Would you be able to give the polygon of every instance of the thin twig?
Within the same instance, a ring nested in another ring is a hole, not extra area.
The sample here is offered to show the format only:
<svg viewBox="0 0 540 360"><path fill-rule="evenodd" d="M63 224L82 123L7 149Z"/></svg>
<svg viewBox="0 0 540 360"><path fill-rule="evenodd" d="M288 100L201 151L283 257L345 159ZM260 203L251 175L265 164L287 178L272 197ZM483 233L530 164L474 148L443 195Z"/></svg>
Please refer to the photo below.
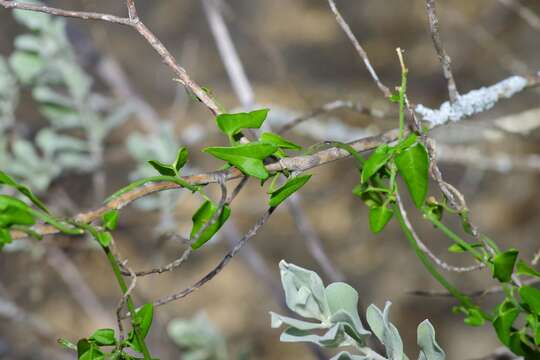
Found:
<svg viewBox="0 0 540 360"><path fill-rule="evenodd" d="M304 155L285 158L273 163L266 165L266 169L271 173L283 171L304 171L338 160L350 157L349 152L339 148L331 148L322 150L310 155ZM164 181L146 184L125 193L110 201L100 208L75 216L76 222L88 223L97 219L106 212L113 209L120 209L138 199L156 192L181 188L177 183ZM205 185L218 182L220 177L224 176L227 181L245 176L236 168L229 169L181 177L188 183L192 185ZM399 129L393 129L378 135L359 139L349 143L356 151L362 152L371 150L384 143L390 143L398 139ZM42 235L50 235L60 232L53 226L40 224L33 227L33 230ZM526 86L521 90L540 86L540 74L526 78ZM18 231L12 231L11 236L15 240L29 237L26 233ZM431 130L441 124L431 124Z"/></svg>
<svg viewBox="0 0 540 360"><path fill-rule="evenodd" d="M177 81L179 82L195 95L214 115L221 114L220 108L216 101L200 86L190 78L185 69L179 65L174 57L158 38L150 31L142 21L138 18L134 1L127 1L128 9L130 18L124 18L108 14L89 12L73 11L15 1L0 0L0 5L7 9L16 9L33 11L46 13L51 15L83 19L84 20L96 20L125 25L132 27L145 39L160 56L165 64L171 68L177 77Z"/></svg>
<svg viewBox="0 0 540 360"><path fill-rule="evenodd" d="M227 191L224 180L222 178L219 183L221 188L221 198L218 207L217 211L213 214L212 218L202 226L199 230L188 242L190 243L196 243L202 234L210 227L220 218L224 208L227 203L229 203L227 197ZM182 254L181 256L173 261L166 265L154 268L148 270L140 271L135 272L135 275L139 277L154 274L159 274L175 270L181 266L188 259L192 252L191 246L189 246ZM131 275L127 271L123 270L122 273L124 275Z"/></svg>
<svg viewBox="0 0 540 360"><path fill-rule="evenodd" d="M381 118L385 115L382 112L366 107L358 103L352 101L344 100L336 100L325 104L313 110L306 114L300 116L292 120L286 124L280 127L277 131L278 134L282 134L290 130L300 124L304 122L326 113L340 109L350 109L361 114L367 115L376 118Z"/></svg>
<svg viewBox="0 0 540 360"><path fill-rule="evenodd" d="M334 0L328 0L329 5L331 9L334 14L339 25L345 33L364 63L373 80L384 95L387 98L391 97L391 90L382 83L373 67L370 62L368 56L366 52L361 45L347 23L342 16L337 7Z"/></svg>
<svg viewBox="0 0 540 360"><path fill-rule="evenodd" d="M255 94L250 84L240 57L235 48L233 41L230 36L225 22L214 0L204 0L203 3L210 25L222 59L234 89L240 102L245 109L248 109L254 105L255 99ZM344 276L333 264L324 251L322 242L300 205L300 194L293 194L288 200L288 209L294 220L297 227L302 235L307 247L311 254L331 281L344 281ZM272 131L271 127L268 123L264 123L265 130ZM239 191L244 184L240 183L235 192Z"/></svg>
<svg viewBox="0 0 540 360"><path fill-rule="evenodd" d="M441 268L447 271L461 273L474 271L483 268L484 264L473 265L466 267L459 267L451 265L445 262L441 259L436 256L425 244L420 238L414 229L408 217L400 196L397 193L396 199L397 203L402 214L403 220L405 225L410 232L417 244L421 251L428 255L435 264Z"/></svg>
<svg viewBox="0 0 540 360"><path fill-rule="evenodd" d="M267 221L273 212L275 208L269 208L257 222L236 244L214 268L201 279L191 286L181 291L158 300L154 302L154 306L160 306L185 297L198 289L219 274L230 261L242 248L250 239L256 235L259 230Z"/></svg>
<svg viewBox="0 0 540 360"><path fill-rule="evenodd" d="M448 85L449 98L452 103L456 102L459 96L453 74L451 68L451 59L445 50L441 39L439 25L439 21L436 12L436 7L435 0L426 0L426 6L429 20L430 32L434 46L443 69L443 73Z"/></svg>
<svg viewBox="0 0 540 360"><path fill-rule="evenodd" d="M249 81L230 35L229 31L222 16L216 0L203 0L202 2L205 13L222 60L229 76L234 91L241 104L247 109L251 108L255 103L255 98L253 89Z"/></svg>
<svg viewBox="0 0 540 360"><path fill-rule="evenodd" d="M117 323L119 332L119 338L121 342L124 338L124 331L122 323L122 318L121 313L124 306L126 302L128 297L134 289L136 285L137 276L132 269L127 266L127 260L123 261L125 262L120 263L122 269L126 269L128 273L132 280L126 292L122 296L117 305L116 308Z"/></svg>

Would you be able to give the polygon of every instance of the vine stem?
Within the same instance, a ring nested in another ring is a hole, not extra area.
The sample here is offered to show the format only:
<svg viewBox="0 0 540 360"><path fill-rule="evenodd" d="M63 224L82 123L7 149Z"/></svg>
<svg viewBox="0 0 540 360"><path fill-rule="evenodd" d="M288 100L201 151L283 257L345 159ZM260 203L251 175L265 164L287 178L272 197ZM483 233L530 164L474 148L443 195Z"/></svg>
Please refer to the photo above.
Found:
<svg viewBox="0 0 540 360"><path fill-rule="evenodd" d="M136 308L133 302L131 295L127 295L126 300L126 304L129 311L131 323L136 338L140 347L145 360L152 360L152 357L147 346L143 334L142 336L140 325L136 319ZM106 255L122 293L124 297L128 291L128 286L123 278L121 270L116 259L109 246L104 246L100 244ZM76 226L89 232L99 244L97 231L91 224L77 223Z"/></svg>
<svg viewBox="0 0 540 360"><path fill-rule="evenodd" d="M401 85L399 88L399 139L403 139L405 128L405 112L406 100L407 78L408 70L406 67L403 57L403 51L401 48L397 48L396 50L399 60L401 67Z"/></svg>
<svg viewBox="0 0 540 360"><path fill-rule="evenodd" d="M465 307L475 307L475 306L469 297L460 291L449 282L435 267L424 252L420 248L415 239L412 226L410 223L403 205L398 191L396 191L396 199L397 204L395 208L397 217L401 227L415 253L429 273L454 297ZM493 320L491 316L480 309L478 309L484 318L491 321Z"/></svg>

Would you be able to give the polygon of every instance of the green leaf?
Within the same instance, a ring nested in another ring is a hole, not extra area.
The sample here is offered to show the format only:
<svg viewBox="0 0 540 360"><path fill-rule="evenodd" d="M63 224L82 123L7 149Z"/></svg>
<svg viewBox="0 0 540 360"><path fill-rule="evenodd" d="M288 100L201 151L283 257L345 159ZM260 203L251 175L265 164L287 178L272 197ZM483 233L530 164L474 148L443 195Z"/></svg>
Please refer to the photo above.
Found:
<svg viewBox="0 0 540 360"><path fill-rule="evenodd" d="M417 144L409 148L398 154L395 159L396 165L406 185L417 208L421 208L426 198L428 190L428 172L429 160L427 152L425 148L422 144Z"/></svg>
<svg viewBox="0 0 540 360"><path fill-rule="evenodd" d="M227 161L228 160L219 156L237 156L256 159L263 160L275 153L278 149L277 146L272 144L259 142L250 142L252 143L238 145L230 147L209 147L204 149L203 151L223 160Z"/></svg>
<svg viewBox="0 0 540 360"><path fill-rule="evenodd" d="M448 247L448 251L452 253L462 253L467 252L467 248L459 244L455 243ZM469 244L471 248L481 248L483 245L479 243L472 243L474 244Z"/></svg>
<svg viewBox="0 0 540 360"><path fill-rule="evenodd" d="M412 133L406 138L402 140L392 148L396 151L401 151L406 149L410 147L415 143L417 139L417 135L414 133Z"/></svg>
<svg viewBox="0 0 540 360"><path fill-rule="evenodd" d="M353 189L353 194L361 198L361 200L365 203L368 208L382 206L382 201L381 197L377 192L373 191L368 191L369 185L368 183L364 183L356 185Z"/></svg>
<svg viewBox="0 0 540 360"><path fill-rule="evenodd" d="M0 250L6 245L12 242L12 240L10 232L8 229L0 228Z"/></svg>
<svg viewBox="0 0 540 360"><path fill-rule="evenodd" d="M390 221L393 216L393 211L386 206L382 205L377 207L369 207L369 221L370 229L374 234L381 232L389 221Z"/></svg>
<svg viewBox="0 0 540 360"><path fill-rule="evenodd" d="M362 184L366 182L380 169L389 161L393 153L388 145L384 144L376 148L376 149L365 162L362 169L361 180Z"/></svg>
<svg viewBox="0 0 540 360"><path fill-rule="evenodd" d="M188 159L188 151L185 147L181 147L178 152L175 160L173 164L173 166L177 173L183 168L186 163Z"/></svg>
<svg viewBox="0 0 540 360"><path fill-rule="evenodd" d="M517 318L520 312L519 308L515 307L514 305L509 302L505 302L499 306L498 314L493 321L493 325L500 341L506 346L510 346L511 340L512 327L514 322Z"/></svg>
<svg viewBox="0 0 540 360"><path fill-rule="evenodd" d="M522 260L519 260L517 264L517 274L520 275L525 275L535 277L539 277L540 279L540 272L535 269L531 266L526 263Z"/></svg>
<svg viewBox="0 0 540 360"><path fill-rule="evenodd" d="M113 210L107 211L102 217L103 225L107 230L112 231L116 229L118 220L119 214L118 210L114 209Z"/></svg>
<svg viewBox="0 0 540 360"><path fill-rule="evenodd" d="M33 225L35 222L34 214L29 206L20 200L7 195L0 195L0 227L5 228L9 227L13 225Z"/></svg>
<svg viewBox="0 0 540 360"><path fill-rule="evenodd" d="M29 199L32 203L47 213L49 213L49 211L43 202L38 198L33 193L30 188L24 185L18 183L4 172L0 171L0 184L4 184L14 188Z"/></svg>
<svg viewBox="0 0 540 360"><path fill-rule="evenodd" d="M276 207L282 202L298 190L305 185L312 175L305 175L303 176L298 176L288 180L284 185L270 193L270 197L269 204L270 207Z"/></svg>
<svg viewBox="0 0 540 360"><path fill-rule="evenodd" d="M77 344L78 360L104 360L104 356L103 352L101 352L96 344L88 341L87 339L81 339Z"/></svg>
<svg viewBox="0 0 540 360"><path fill-rule="evenodd" d="M253 142L254 143L240 145L232 147L210 147L203 150L204 151L219 159L223 160L236 167L246 174L263 180L269 177L268 172L263 164L262 160L275 153L278 148L274 145L257 142Z"/></svg>
<svg viewBox="0 0 540 360"><path fill-rule="evenodd" d="M537 315L540 315L540 290L530 286L523 285L519 289L519 294L523 303L527 305L531 312Z"/></svg>
<svg viewBox="0 0 540 360"><path fill-rule="evenodd" d="M274 133L268 132L264 132L260 137L260 141L264 143L267 143L272 144L278 147L283 149L300 150L302 149L302 147L285 139L279 135Z"/></svg>
<svg viewBox="0 0 540 360"><path fill-rule="evenodd" d="M483 325L485 321L484 317L483 317L481 312L478 309L474 308L470 308L466 309L467 316L464 320L465 323L470 326L478 327Z"/></svg>
<svg viewBox="0 0 540 360"><path fill-rule="evenodd" d="M96 331L94 333L89 339L94 341L97 345L102 346L108 346L115 345L116 343L115 331L114 329L106 328L102 328L104 329L99 329Z"/></svg>
<svg viewBox="0 0 540 360"><path fill-rule="evenodd" d="M267 116L269 109L262 109L247 113L225 114L221 114L216 117L217 125L222 132L227 135L231 138L238 133L243 129L248 128L257 129L261 127Z"/></svg>
<svg viewBox="0 0 540 360"><path fill-rule="evenodd" d="M108 247L112 241L112 235L107 231L97 232L97 239L100 244L104 247Z"/></svg>
<svg viewBox="0 0 540 360"><path fill-rule="evenodd" d="M150 303L144 304L141 308L137 310L134 316L136 325L140 327L140 335L145 339L150 329L153 319L153 305ZM132 348L140 352L143 351L137 339L133 330L128 334L128 340Z"/></svg>
<svg viewBox="0 0 540 360"><path fill-rule="evenodd" d="M174 166L167 164L161 162L156 160L150 160L147 162L162 175L165 176L169 176L173 177L177 175L177 172Z"/></svg>
<svg viewBox="0 0 540 360"><path fill-rule="evenodd" d="M498 254L494 257L493 262L494 265L493 270L493 277L497 279L502 282L510 282L511 278L516 260L517 260L518 252L516 249L511 249L509 250Z"/></svg>
<svg viewBox="0 0 540 360"><path fill-rule="evenodd" d="M207 200L200 207L192 217L193 225L190 237L191 241L196 241L191 245L192 249L197 249L211 239L228 219L231 211L229 206L226 204L218 218L215 222L204 230L197 240L193 237L213 218L215 213L219 210L218 206Z"/></svg>

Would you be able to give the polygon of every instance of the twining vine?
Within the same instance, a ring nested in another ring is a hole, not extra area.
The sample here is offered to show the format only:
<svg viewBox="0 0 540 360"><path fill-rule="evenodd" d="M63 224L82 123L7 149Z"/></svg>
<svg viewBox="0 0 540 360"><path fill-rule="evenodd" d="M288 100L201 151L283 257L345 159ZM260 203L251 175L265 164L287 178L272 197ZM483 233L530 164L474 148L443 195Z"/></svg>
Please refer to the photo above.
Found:
<svg viewBox="0 0 540 360"><path fill-rule="evenodd" d="M520 278L539 279L540 273L520 257L517 249L500 249L492 239L482 233L470 222L468 209L460 193L442 180L426 130L417 118L407 97L407 71L402 53L398 48L402 78L396 92L384 95L399 106L399 128L365 159L352 144L329 142L325 144L344 151L355 157L360 182L352 190L368 207L369 228L377 234L395 217L416 255L429 272L459 303L454 310L465 315L465 324L477 327L490 322L501 342L517 355L530 359L540 359L540 291ZM139 180L118 191L105 201L109 204L147 186L163 183L164 187L155 191L179 187L198 193L205 199L192 218L193 224L189 239L191 251L197 251L216 234L231 215L231 202L245 182L241 182L232 196L227 196L225 169L236 169L238 177L257 179L263 187L268 181L268 209L254 227L241 239L216 268L192 287L151 304L136 306L131 296L137 273L128 268L115 251L112 233L116 228L120 207L148 193L137 194L115 208L101 211L99 220L79 218L65 219L55 216L31 190L0 170L0 183L16 192L18 196L0 195L0 248L22 234L40 240L45 233L36 224L46 224L56 232L68 235L90 234L102 247L123 295L117 309L119 333L112 329L98 329L93 334L74 343L64 339L60 341L62 345L77 352L79 359L133 359L132 350L147 360L152 360L152 354L145 341L152 322L154 307L185 296L211 280L259 229L278 206L307 183L311 176L284 166L292 151L305 151L297 157L309 156L314 148L305 149L275 133L265 131L254 141L248 141L243 132L248 129L260 129L267 117L269 108L236 114L223 113L206 90L193 83L167 50L139 20L133 1L127 0L129 18L108 17L104 14L86 13L80 17L105 20L131 26L147 39L175 72L180 82L188 87L216 116L216 126L229 140L229 146L204 148L204 152L224 162L223 169L212 174L222 188L222 198L217 204L204 193L203 188L209 181L200 180L197 184L187 181L182 171L189 158L188 150L180 147L174 162L167 164L151 159L149 163L160 175ZM492 309L483 309L448 280L438 268L455 271L465 271L486 268L503 288L504 299ZM471 267L458 268L445 263L433 255L423 243L410 222L403 201L405 190L420 215L452 242L449 252L468 254L476 264ZM73 12L58 11L36 5L24 5L19 8L77 17ZM443 217L458 216L463 228L463 235L443 223ZM428 196L430 174L443 194ZM124 335L122 320L128 318L131 330ZM0 4L11 9L18 3L0 0ZM126 282L125 275L133 279L130 285ZM373 314L383 314L377 307ZM431 327L426 327L428 333L432 334Z"/></svg>

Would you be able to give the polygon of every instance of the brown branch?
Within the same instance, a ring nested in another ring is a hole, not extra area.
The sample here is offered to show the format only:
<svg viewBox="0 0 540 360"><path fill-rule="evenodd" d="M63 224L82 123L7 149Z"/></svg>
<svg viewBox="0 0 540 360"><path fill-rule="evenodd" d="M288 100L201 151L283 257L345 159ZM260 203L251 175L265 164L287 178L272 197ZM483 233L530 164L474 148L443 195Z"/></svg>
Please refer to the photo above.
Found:
<svg viewBox="0 0 540 360"><path fill-rule="evenodd" d="M133 0L127 0L127 5L130 18L120 17L108 14L89 12L73 11L38 5L15 1L0 0L0 5L7 9L15 9L33 11L46 13L51 15L89 20L96 20L125 25L132 27L149 43L160 56L165 64L171 68L177 77L177 81L179 82L195 95L214 115L220 114L221 110L215 100L211 97L194 81L189 76L184 68L179 65L174 57L163 44L145 25L137 16L135 4Z"/></svg>
<svg viewBox="0 0 540 360"><path fill-rule="evenodd" d="M331 9L334 14L339 25L345 33L348 38L363 61L373 80L386 98L390 98L391 92L380 80L376 72L372 66L366 52L361 45L345 20L337 8L334 0L328 0L329 5Z"/></svg>
<svg viewBox="0 0 540 360"><path fill-rule="evenodd" d="M450 102L454 103L458 99L459 95L451 69L451 60L444 48L441 40L439 26L439 21L436 12L436 7L435 0L426 0L426 5L428 16L431 36L440 62L442 66L444 77L447 79Z"/></svg>

